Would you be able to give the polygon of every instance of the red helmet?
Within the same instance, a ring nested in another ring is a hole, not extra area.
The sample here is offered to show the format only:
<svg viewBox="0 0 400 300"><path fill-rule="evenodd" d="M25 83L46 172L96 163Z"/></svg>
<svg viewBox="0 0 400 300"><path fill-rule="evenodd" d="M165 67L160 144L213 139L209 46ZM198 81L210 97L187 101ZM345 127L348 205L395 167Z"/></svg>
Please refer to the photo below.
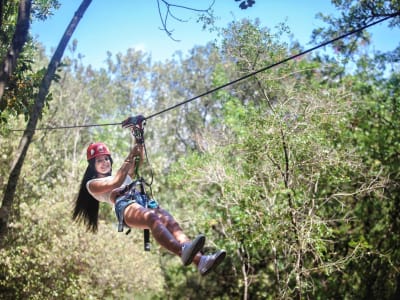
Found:
<svg viewBox="0 0 400 300"><path fill-rule="evenodd" d="M111 154L109 150L105 144L100 142L96 142L98 143L91 143L87 149L87 160L89 160L98 156L103 155L111 155Z"/></svg>

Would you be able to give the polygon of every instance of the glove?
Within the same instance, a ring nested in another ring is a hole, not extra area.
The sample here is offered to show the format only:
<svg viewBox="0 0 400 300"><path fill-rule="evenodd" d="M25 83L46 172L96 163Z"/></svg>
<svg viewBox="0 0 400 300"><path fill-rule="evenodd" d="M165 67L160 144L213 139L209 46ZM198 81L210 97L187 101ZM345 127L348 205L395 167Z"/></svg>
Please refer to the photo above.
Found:
<svg viewBox="0 0 400 300"><path fill-rule="evenodd" d="M143 115L136 115L138 116L133 116L129 117L126 119L121 123L123 128L127 128L138 127L138 128L142 129L143 123L144 120L145 122L145 119Z"/></svg>

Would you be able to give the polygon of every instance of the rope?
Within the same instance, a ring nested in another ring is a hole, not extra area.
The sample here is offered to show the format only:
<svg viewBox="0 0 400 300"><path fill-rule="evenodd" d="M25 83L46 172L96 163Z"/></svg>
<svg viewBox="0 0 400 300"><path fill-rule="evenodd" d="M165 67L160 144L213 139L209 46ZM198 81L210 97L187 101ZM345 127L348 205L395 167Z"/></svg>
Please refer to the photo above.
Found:
<svg viewBox="0 0 400 300"><path fill-rule="evenodd" d="M174 109L178 108L178 107L215 92L231 85L233 85L257 74L304 55L342 39L376 25L389 19L399 15L400 13L398 12L381 19L341 35L337 37L322 43L316 46L294 55L288 57L282 60L272 64L250 73L244 76L212 89L205 92L201 94L191 98L160 111L153 114L144 118L147 120L157 116ZM76 128L93 127L108 126L121 125L122 121L117 123L96 124L78 125L62 126L50 127L46 127L36 128L35 131L40 130L48 130L69 129ZM22 129L11 129L11 131L25 131Z"/></svg>

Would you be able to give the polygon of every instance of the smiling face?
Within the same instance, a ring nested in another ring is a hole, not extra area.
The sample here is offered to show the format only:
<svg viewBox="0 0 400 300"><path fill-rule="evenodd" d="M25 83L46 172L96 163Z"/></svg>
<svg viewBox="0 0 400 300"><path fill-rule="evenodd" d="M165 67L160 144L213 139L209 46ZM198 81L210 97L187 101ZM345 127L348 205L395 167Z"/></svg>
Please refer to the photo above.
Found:
<svg viewBox="0 0 400 300"><path fill-rule="evenodd" d="M95 158L95 169L98 174L98 177L105 177L110 175L111 173L111 160L109 156L110 155L100 155Z"/></svg>

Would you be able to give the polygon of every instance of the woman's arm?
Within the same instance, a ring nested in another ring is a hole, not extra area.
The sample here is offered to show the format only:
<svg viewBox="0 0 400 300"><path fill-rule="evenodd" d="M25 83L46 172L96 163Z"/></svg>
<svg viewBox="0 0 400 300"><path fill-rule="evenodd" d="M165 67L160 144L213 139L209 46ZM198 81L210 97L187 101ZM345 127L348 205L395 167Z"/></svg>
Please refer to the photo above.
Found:
<svg viewBox="0 0 400 300"><path fill-rule="evenodd" d="M134 170L135 160L135 156L143 157L143 145L135 145L132 149L120 168L116 173L114 177L110 180L96 180L89 183L90 187L90 191L94 194L100 194L110 192L115 189L120 187L123 183L127 175L129 175L130 170Z"/></svg>
<svg viewBox="0 0 400 300"><path fill-rule="evenodd" d="M111 194L110 195L110 199L115 205L116 198L128 192L128 185L122 185L122 186L112 190Z"/></svg>

